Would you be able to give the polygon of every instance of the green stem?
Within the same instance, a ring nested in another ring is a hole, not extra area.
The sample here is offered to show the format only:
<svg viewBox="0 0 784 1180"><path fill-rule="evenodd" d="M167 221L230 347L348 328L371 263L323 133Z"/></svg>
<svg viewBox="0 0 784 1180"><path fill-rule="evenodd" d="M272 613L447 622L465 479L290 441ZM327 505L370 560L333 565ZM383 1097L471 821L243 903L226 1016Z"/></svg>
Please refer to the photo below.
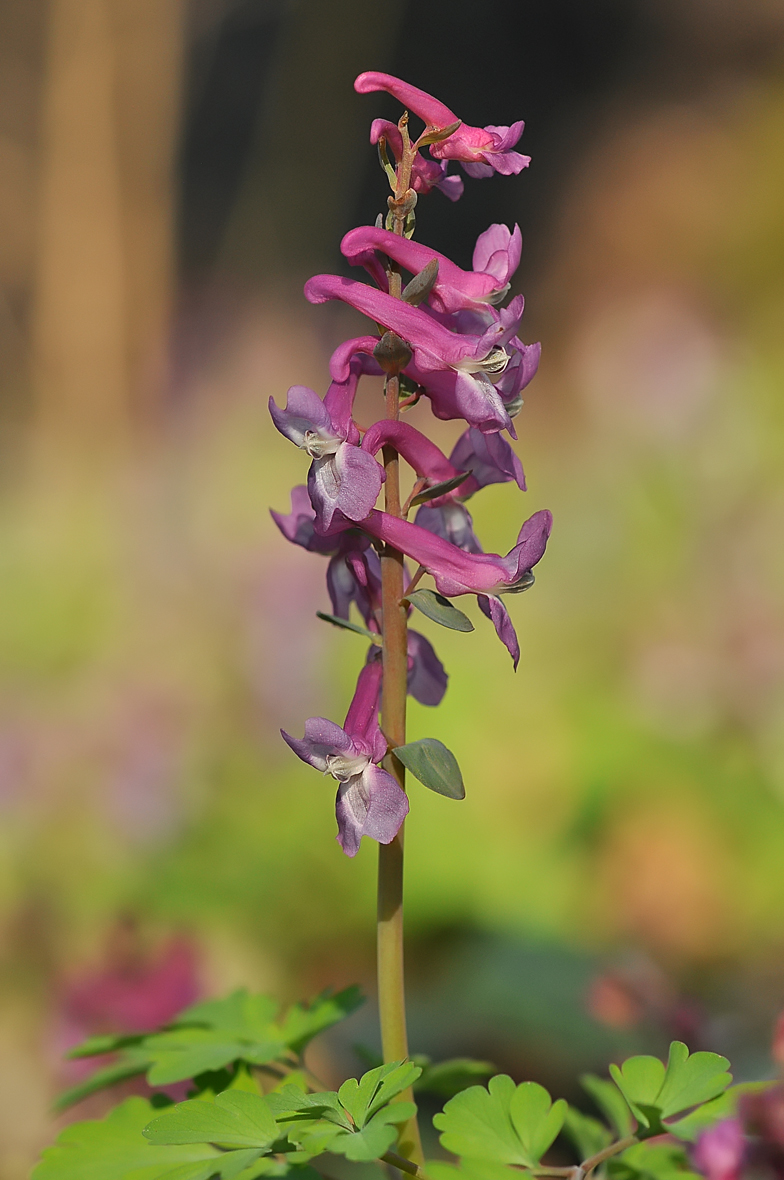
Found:
<svg viewBox="0 0 784 1180"><path fill-rule="evenodd" d="M377 970L382 1049L385 1063L408 1057L405 1003L403 940L403 899L404 831L402 827L391 844L379 845L377 932ZM406 608L402 606L404 569L402 554L386 545L381 557L383 632L382 641L383 672L381 710L382 729L391 747L406 744L406 702L408 669ZM383 454L385 473L385 510L392 515L401 516L398 452L392 447L384 447ZM423 1157L417 1121L415 1116L402 1126L398 1145L401 1155L420 1162ZM399 171L396 198L402 198L408 189L413 158L405 124L401 119L401 131L408 150ZM399 376L388 376L385 390L387 419L397 420L399 413ZM405 790L405 770L391 751L382 764ZM401 277L398 271L390 274L389 292L398 299L401 295ZM394 231L402 235L404 220L395 216ZM400 1100L413 1100L409 1089L400 1095Z"/></svg>
<svg viewBox="0 0 784 1180"><path fill-rule="evenodd" d="M401 1156L395 1152L389 1151L381 1157L382 1162L389 1164L401 1171L409 1175L417 1177L420 1180L427 1180L427 1175L423 1169L415 1163Z"/></svg>

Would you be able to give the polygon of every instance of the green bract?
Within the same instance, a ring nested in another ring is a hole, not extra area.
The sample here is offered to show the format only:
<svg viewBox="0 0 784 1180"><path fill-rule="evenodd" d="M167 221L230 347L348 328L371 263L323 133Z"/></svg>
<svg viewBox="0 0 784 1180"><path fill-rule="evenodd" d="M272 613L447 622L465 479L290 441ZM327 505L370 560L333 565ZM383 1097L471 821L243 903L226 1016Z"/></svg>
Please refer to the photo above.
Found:
<svg viewBox="0 0 784 1180"><path fill-rule="evenodd" d="M464 632L474 631L473 625L468 617L451 603L450 600L433 590L422 588L413 591L406 595L406 599L422 613L433 621L447 628Z"/></svg>
<svg viewBox="0 0 784 1180"><path fill-rule="evenodd" d="M435 792L453 799L463 799L466 795L460 768L452 752L438 739L425 738L395 748L395 754L407 769L424 785Z"/></svg>
<svg viewBox="0 0 784 1180"><path fill-rule="evenodd" d="M498 1163L536 1166L563 1126L567 1103L562 1099L553 1104L547 1091L537 1083L527 1082L517 1086L508 1075L497 1075L488 1082L488 1088L473 1086L457 1095L447 1103L442 1113L435 1116L434 1125L442 1132L440 1139L443 1147L459 1156Z"/></svg>

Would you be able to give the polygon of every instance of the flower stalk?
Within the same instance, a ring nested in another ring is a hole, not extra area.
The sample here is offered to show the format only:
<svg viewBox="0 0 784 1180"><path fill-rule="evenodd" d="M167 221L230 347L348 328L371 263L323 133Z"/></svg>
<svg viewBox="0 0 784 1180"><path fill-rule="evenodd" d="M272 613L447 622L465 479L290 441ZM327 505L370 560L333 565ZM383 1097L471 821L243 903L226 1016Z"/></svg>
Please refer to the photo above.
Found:
<svg viewBox="0 0 784 1180"><path fill-rule="evenodd" d="M377 899L377 983L383 1058L387 1062L408 1058L405 995L403 928L404 823L390 844L379 844ZM404 558L400 551L387 544L381 552L382 616L382 659L381 722L383 732L391 747L405 744L408 664L407 633L407 611L402 601L404 590ZM395 197L389 199L395 234L403 236L406 214L402 211L409 188L413 156L404 113L399 125L403 143L403 153L398 169ZM399 454L393 445L385 445L382 452L385 475L385 511L392 516L401 517ZM421 1163L423 1156L417 1120L415 1116L401 1128L399 1151L405 1157ZM385 393L386 418L396 422L399 416L400 384L399 371L387 374ZM384 767L405 790L405 768L391 750L383 762ZM389 293L400 300L402 292L400 269L393 266L389 278ZM409 1102L412 1096L407 1090L400 1098Z"/></svg>

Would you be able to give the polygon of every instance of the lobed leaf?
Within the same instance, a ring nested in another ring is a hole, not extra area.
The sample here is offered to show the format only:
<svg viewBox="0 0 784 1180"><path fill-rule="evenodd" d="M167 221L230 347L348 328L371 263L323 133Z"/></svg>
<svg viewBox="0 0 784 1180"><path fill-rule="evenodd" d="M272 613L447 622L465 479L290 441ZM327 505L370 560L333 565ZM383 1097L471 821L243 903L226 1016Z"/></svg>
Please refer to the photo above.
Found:
<svg viewBox="0 0 784 1180"><path fill-rule="evenodd" d="M199 1164L210 1169L208 1176L216 1174L214 1162L220 1155L214 1148L206 1145L152 1146L143 1136L142 1130L155 1112L149 1101L134 1096L114 1108L105 1119L80 1122L70 1125L60 1135L55 1145L44 1150L41 1161L33 1170L31 1180L128 1180L133 1173L143 1169L144 1180L160 1180L179 1166Z"/></svg>
<svg viewBox="0 0 784 1180"><path fill-rule="evenodd" d="M488 1082L488 1088L473 1086L457 1095L446 1104L443 1112L434 1117L434 1125L442 1132L440 1139L443 1147L459 1156L505 1164L515 1164L530 1167L536 1166L561 1129L566 1111L566 1103L562 1099L552 1105L548 1092L536 1083L524 1083L517 1087L508 1075L497 1075Z"/></svg>
<svg viewBox="0 0 784 1180"><path fill-rule="evenodd" d="M441 1160L435 1161L427 1161L425 1169L430 1180L520 1180L520 1172L509 1166L485 1160L469 1159L462 1159L458 1165L447 1163Z"/></svg>
<svg viewBox="0 0 784 1180"><path fill-rule="evenodd" d="M667 1067L656 1058L648 1056L633 1057L624 1062L621 1068L611 1064L610 1069L612 1077L634 1114L647 1130L648 1134L660 1134L668 1129L661 1121L715 1098L725 1090L732 1080L732 1075L725 1071L729 1063L727 1059L717 1054L701 1051L691 1055L684 1043L676 1041L671 1044Z"/></svg>
<svg viewBox="0 0 784 1180"><path fill-rule="evenodd" d="M252 995L241 989L224 998L197 1003L180 1013L165 1030L141 1036L92 1038L72 1052L72 1056L90 1056L128 1046L121 1059L59 1097L56 1108L63 1109L92 1093L126 1078L147 1072L147 1082L153 1086L166 1085L224 1069L240 1061L252 1066L262 1066L284 1057L290 1052L299 1054L311 1039L351 1013L364 1001L358 987L350 987L336 994L326 991L308 1004L296 1004L278 1021L278 1004L266 995Z"/></svg>
<svg viewBox="0 0 784 1180"><path fill-rule="evenodd" d="M59 1095L53 1105L55 1111L60 1112L77 1103L94 1093L125 1080L145 1074L150 1062L149 1054L143 1053L133 1056L129 1054L112 1064L101 1068L84 1081L73 1086Z"/></svg>
<svg viewBox="0 0 784 1180"><path fill-rule="evenodd" d="M611 1180L700 1180L690 1168L688 1159L682 1147L676 1144L641 1142L629 1148L620 1155L607 1161L607 1172Z"/></svg>
<svg viewBox="0 0 784 1180"><path fill-rule="evenodd" d="M549 1094L545 1088L534 1082L525 1082L518 1086L511 1098L509 1107L511 1119L520 1139L527 1158L533 1164L537 1164L556 1138L562 1128L568 1104L562 1098L552 1103Z"/></svg>
<svg viewBox="0 0 784 1180"><path fill-rule="evenodd" d="M266 1149L281 1135L267 1102L262 1096L242 1090L229 1090L216 1095L213 1100L195 1099L178 1104L151 1121L143 1130L145 1137L153 1144L179 1144L208 1143L239 1147Z"/></svg>

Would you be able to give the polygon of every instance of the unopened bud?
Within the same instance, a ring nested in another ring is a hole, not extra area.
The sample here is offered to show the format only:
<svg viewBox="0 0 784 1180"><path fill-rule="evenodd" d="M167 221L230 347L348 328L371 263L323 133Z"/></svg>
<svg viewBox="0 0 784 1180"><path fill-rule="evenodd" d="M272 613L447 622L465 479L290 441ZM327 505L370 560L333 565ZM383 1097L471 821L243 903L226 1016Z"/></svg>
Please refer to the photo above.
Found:
<svg viewBox="0 0 784 1180"><path fill-rule="evenodd" d="M412 352L408 345L393 331L386 330L373 350L373 356L384 371L390 375L396 375L409 363L412 357Z"/></svg>

